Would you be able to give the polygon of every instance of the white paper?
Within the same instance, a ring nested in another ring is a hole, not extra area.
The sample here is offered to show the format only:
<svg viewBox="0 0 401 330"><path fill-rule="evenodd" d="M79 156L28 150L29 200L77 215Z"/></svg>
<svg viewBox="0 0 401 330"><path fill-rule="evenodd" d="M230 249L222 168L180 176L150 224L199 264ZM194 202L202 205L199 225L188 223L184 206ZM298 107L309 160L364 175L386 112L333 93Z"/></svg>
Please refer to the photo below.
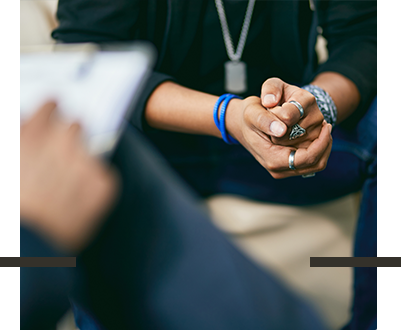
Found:
<svg viewBox="0 0 401 330"><path fill-rule="evenodd" d="M61 114L68 121L76 121L80 123L87 141L89 150L96 154L106 151L112 147L117 137L127 110L133 97L149 69L149 59L142 51L125 51L121 52L97 52L93 53L77 52L30 54L22 54L20 65L20 102L21 122L27 119L43 104L50 99L56 101Z"/></svg>

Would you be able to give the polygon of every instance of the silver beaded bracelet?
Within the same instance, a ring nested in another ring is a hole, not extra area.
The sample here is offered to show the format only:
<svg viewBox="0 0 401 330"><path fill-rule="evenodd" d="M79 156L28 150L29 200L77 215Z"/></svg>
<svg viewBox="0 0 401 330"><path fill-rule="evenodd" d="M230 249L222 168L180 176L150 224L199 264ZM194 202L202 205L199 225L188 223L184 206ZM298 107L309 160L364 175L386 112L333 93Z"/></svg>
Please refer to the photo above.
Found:
<svg viewBox="0 0 401 330"><path fill-rule="evenodd" d="M306 85L301 88L304 89L314 95L316 99L317 104L327 123L331 124L334 126L337 120L337 108L329 94L318 86L313 85L309 84L311 85Z"/></svg>

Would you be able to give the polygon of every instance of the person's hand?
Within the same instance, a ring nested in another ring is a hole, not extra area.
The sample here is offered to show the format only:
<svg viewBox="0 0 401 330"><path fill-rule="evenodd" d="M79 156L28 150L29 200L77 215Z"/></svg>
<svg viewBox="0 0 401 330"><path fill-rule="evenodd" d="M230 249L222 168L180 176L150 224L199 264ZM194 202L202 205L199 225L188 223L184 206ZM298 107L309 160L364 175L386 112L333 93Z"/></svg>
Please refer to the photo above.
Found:
<svg viewBox="0 0 401 330"><path fill-rule="evenodd" d="M287 134L287 128L274 113L264 108L259 97L249 97L243 100L234 99L231 101L227 110L226 121L226 126L229 134L239 141L274 178L279 179L294 176L304 175L321 171L326 167L327 161L331 151L332 142L331 131L331 125L324 122L319 130L318 136L306 147L294 148L275 144L272 137L279 138ZM292 150L296 150L294 165L296 170L289 169L289 156Z"/></svg>
<svg viewBox="0 0 401 330"><path fill-rule="evenodd" d="M272 137L272 142L279 145L299 147L307 148L319 135L321 130L324 118L318 107L315 97L307 91L296 86L288 84L278 78L270 78L262 84L261 97L262 105L284 122L288 128L285 135L281 137ZM306 130L306 135L289 141L289 136L292 126L298 124ZM288 101L296 101L301 104L304 110L304 116L300 120L300 112L296 106Z"/></svg>
<svg viewBox="0 0 401 330"><path fill-rule="evenodd" d="M57 116L54 103L47 103L27 122L21 126L20 137L20 205L21 217L24 224L37 230L62 249L75 251L81 249L93 234L105 212L110 208L117 191L117 184L115 175L98 160L88 155L81 140L80 133L80 128L78 124L69 125L61 121Z"/></svg>

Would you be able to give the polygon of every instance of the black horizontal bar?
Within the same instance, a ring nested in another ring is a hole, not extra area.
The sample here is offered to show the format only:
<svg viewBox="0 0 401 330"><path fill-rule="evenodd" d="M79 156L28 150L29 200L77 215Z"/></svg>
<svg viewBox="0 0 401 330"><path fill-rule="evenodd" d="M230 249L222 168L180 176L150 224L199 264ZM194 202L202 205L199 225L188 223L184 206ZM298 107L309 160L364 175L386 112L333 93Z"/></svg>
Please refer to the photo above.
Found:
<svg viewBox="0 0 401 330"><path fill-rule="evenodd" d="M76 267L76 257L0 257L0 267Z"/></svg>
<svg viewBox="0 0 401 330"><path fill-rule="evenodd" d="M401 267L401 257L310 257L310 267Z"/></svg>

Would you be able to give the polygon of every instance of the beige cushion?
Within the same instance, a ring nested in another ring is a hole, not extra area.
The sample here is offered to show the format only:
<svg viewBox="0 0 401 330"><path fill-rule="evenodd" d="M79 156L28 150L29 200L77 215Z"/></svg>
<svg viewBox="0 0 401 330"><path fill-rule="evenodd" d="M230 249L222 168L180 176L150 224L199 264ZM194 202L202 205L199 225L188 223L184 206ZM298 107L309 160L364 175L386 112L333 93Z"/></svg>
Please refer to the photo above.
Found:
<svg viewBox="0 0 401 330"><path fill-rule="evenodd" d="M46 45L53 44L54 42L50 35L51 32L57 25L55 14L57 6L57 1L51 0L43 0L39 1L29 0L20 0L20 45L23 47L27 46Z"/></svg>
<svg viewBox="0 0 401 330"><path fill-rule="evenodd" d="M315 256L325 257L338 256L351 256L353 236L358 210L358 198L355 194L331 202L313 206L303 207L298 207L257 202L236 196L224 195L219 195L208 199L207 204L210 210L214 223L228 234L231 239L243 252L260 265L273 273L309 301L323 316L329 327L333 329L339 328L347 322L349 315L351 296L352 272L350 268L310 268L310 257Z"/></svg>

